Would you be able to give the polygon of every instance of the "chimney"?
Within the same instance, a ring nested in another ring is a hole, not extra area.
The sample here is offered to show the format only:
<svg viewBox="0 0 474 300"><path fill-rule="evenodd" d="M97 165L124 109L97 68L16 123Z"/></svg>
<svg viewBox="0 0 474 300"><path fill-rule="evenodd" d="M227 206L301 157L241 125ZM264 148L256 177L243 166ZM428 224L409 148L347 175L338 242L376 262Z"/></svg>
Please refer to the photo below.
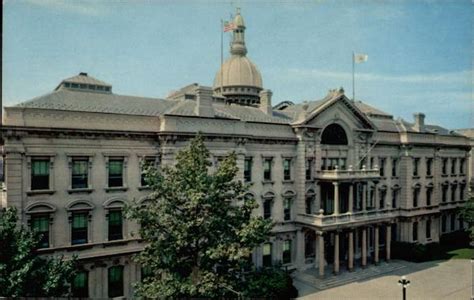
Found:
<svg viewBox="0 0 474 300"><path fill-rule="evenodd" d="M195 113L197 116L206 117L214 117L214 110L212 104L213 100L212 96L213 92L211 89L206 89L201 86L198 86L196 90L196 100Z"/></svg>
<svg viewBox="0 0 474 300"><path fill-rule="evenodd" d="M268 115L272 115L272 103L271 105L272 91L270 90L263 90L259 92L260 99L260 103L259 107L261 111Z"/></svg>
<svg viewBox="0 0 474 300"><path fill-rule="evenodd" d="M425 114L421 113L415 113L414 115L415 125L414 123L415 130L419 132L423 132L424 130L424 125Z"/></svg>

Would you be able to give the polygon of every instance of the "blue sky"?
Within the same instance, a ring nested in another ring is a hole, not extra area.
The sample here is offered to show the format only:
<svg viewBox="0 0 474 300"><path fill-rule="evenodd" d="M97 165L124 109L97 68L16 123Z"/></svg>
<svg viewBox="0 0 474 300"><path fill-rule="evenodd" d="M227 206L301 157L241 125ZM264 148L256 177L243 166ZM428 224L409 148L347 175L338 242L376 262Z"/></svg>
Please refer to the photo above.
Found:
<svg viewBox="0 0 474 300"><path fill-rule="evenodd" d="M472 75L473 7L470 0L442 1L392 0L324 1L115 1L3 0L3 105L9 106L52 91L62 79L84 72L112 84L114 93L164 98L170 91L194 82L211 86L220 63L220 18L228 18L238 5L247 24L246 38L248 55L261 71L265 88L273 90L274 104L284 100L298 102L323 98L330 88L344 87L348 95L352 95L351 62L352 51L368 54L369 58L366 63L356 65L356 97L387 112L410 121L414 112L424 111L428 123L454 128L474 127L474 101L472 97L473 79ZM230 35L226 33L224 47L227 57Z"/></svg>

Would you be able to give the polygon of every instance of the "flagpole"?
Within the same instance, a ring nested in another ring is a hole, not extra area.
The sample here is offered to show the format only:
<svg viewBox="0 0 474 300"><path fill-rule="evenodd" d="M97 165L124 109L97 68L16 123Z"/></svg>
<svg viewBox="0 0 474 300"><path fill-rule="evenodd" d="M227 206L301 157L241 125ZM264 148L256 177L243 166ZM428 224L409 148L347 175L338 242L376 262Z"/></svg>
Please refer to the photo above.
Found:
<svg viewBox="0 0 474 300"><path fill-rule="evenodd" d="M352 80L353 96L352 100L355 101L355 54L353 50L352 55Z"/></svg>
<svg viewBox="0 0 474 300"><path fill-rule="evenodd" d="M221 80L221 94L223 97L223 68L222 70L223 64L223 40L224 22L222 18L221 19L221 29L220 27L221 35L221 58L220 56L221 62L220 74Z"/></svg>

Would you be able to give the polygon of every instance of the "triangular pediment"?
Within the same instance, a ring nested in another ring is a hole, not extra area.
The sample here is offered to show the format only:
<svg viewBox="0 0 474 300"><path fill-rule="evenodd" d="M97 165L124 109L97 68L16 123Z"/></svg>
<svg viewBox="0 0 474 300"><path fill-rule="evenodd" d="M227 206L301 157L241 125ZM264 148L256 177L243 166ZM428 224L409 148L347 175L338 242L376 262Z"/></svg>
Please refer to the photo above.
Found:
<svg viewBox="0 0 474 300"><path fill-rule="evenodd" d="M329 122L338 120L342 121L354 129L367 130L371 131L377 129L371 121L355 104L342 93L334 93L332 97L327 97L325 101L311 111L302 112L297 121L292 124L294 126L299 126L322 127Z"/></svg>

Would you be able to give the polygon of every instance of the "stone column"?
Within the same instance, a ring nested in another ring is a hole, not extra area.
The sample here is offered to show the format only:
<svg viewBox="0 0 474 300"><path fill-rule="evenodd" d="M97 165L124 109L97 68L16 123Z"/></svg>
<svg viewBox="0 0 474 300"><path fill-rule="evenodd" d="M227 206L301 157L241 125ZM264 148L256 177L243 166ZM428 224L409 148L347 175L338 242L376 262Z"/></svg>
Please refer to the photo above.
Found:
<svg viewBox="0 0 474 300"><path fill-rule="evenodd" d="M337 216L338 214L339 216L339 183L337 182L333 182L334 188L334 211L333 215Z"/></svg>
<svg viewBox="0 0 474 300"><path fill-rule="evenodd" d="M374 241L374 260L375 264L378 264L379 262L379 227L377 224L374 229L374 236L375 234Z"/></svg>
<svg viewBox="0 0 474 300"><path fill-rule="evenodd" d="M318 248L319 256L319 273L320 277L324 277L325 258L324 255L324 239L323 232L317 232L318 239L318 243L319 249Z"/></svg>
<svg viewBox="0 0 474 300"><path fill-rule="evenodd" d="M364 227L362 230L362 250L361 248L362 254L361 252L362 258L362 268L365 268L367 263L367 229Z"/></svg>
<svg viewBox="0 0 474 300"><path fill-rule="evenodd" d="M296 263L298 270L302 270L305 264L305 253L304 255L305 245L304 232L301 230L297 230L296 240L297 244L296 251Z"/></svg>
<svg viewBox="0 0 474 300"><path fill-rule="evenodd" d="M339 270L339 234L337 231L333 234L335 235L334 238L334 274L338 274Z"/></svg>
<svg viewBox="0 0 474 300"><path fill-rule="evenodd" d="M353 213L353 183L351 182L349 186L349 196L348 211L349 213Z"/></svg>
<svg viewBox="0 0 474 300"><path fill-rule="evenodd" d="M354 242L353 233L352 229L349 233L349 243L348 252L349 250L348 257L348 267L349 271L353 271L354 255Z"/></svg>
<svg viewBox="0 0 474 300"><path fill-rule="evenodd" d="M364 182L362 184L362 210L364 213L367 209L367 184L368 183Z"/></svg>
<svg viewBox="0 0 474 300"><path fill-rule="evenodd" d="M391 254L391 226L389 223L386 227L386 259L388 262L391 258L390 256Z"/></svg>

